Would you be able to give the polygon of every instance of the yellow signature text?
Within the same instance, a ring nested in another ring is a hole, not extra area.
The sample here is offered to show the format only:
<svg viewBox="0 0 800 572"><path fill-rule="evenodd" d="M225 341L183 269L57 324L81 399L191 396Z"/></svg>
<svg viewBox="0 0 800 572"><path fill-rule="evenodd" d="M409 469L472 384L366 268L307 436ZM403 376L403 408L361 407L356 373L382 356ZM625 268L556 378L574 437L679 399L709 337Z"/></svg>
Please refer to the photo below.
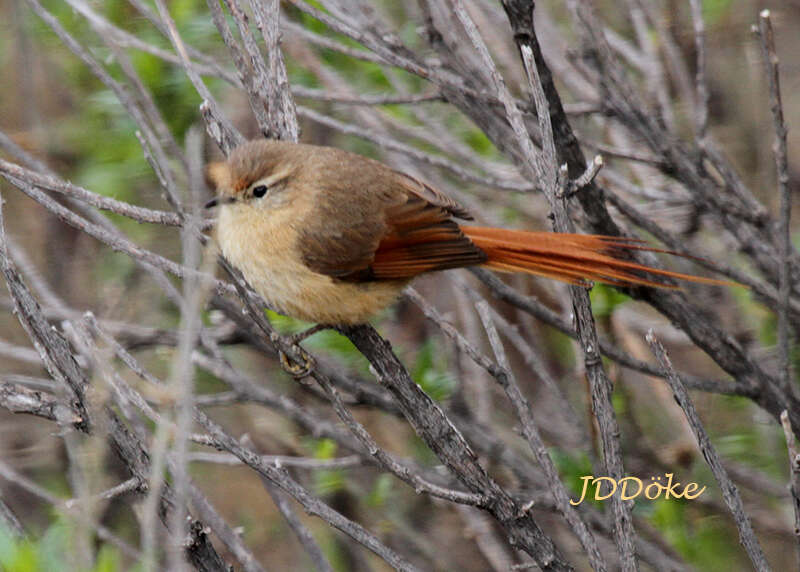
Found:
<svg viewBox="0 0 800 572"><path fill-rule="evenodd" d="M697 483L691 482L684 485L674 479L674 473L667 473L663 476L650 476L650 483L646 485L643 480L632 476L625 477L617 480L611 477L587 475L580 478L583 483L581 495L578 501L570 499L570 504L574 506L580 505L587 497L599 501L607 500L618 493L621 500L631 500L643 495L647 500L655 500L659 498L670 499L694 499L698 497L707 489L704 485L701 489ZM593 496L589 491L593 488Z"/></svg>

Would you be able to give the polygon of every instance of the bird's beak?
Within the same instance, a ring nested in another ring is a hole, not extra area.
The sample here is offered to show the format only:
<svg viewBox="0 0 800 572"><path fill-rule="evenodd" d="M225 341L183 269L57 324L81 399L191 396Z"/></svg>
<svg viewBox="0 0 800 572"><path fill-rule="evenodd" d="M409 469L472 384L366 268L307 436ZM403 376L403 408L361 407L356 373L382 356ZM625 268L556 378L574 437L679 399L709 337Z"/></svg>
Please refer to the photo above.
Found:
<svg viewBox="0 0 800 572"><path fill-rule="evenodd" d="M227 197L219 198L221 197L216 197L205 203L204 208L209 209L207 208L212 208L221 204L230 204L237 201L235 197Z"/></svg>

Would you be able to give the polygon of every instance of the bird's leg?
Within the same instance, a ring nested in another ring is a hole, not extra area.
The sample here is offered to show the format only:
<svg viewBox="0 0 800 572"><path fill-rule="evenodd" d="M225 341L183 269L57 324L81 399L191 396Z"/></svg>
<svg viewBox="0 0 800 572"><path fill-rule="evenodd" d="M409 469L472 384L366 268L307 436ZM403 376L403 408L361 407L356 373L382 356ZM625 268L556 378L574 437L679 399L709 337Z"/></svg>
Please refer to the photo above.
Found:
<svg viewBox="0 0 800 572"><path fill-rule="evenodd" d="M304 377L310 373L314 366L314 359L299 345L303 340L318 332L330 328L330 326L323 324L318 324L294 335L290 337L291 350L294 355L291 359L288 354L279 348L278 349L279 360L283 369L294 377L299 378Z"/></svg>
<svg viewBox="0 0 800 572"><path fill-rule="evenodd" d="M285 371L297 379L307 376L312 370L314 366L314 361L312 357L299 346L294 346L294 353L298 356L300 361L294 361L294 358L290 358L287 353L280 349L277 350L281 366Z"/></svg>
<svg viewBox="0 0 800 572"><path fill-rule="evenodd" d="M282 369L297 379L307 376L314 367L314 360L302 347L292 341L288 342L290 347L286 352L280 346L284 343L281 337L276 332L272 332L271 337L276 349Z"/></svg>
<svg viewBox="0 0 800 572"><path fill-rule="evenodd" d="M309 337L321 331L332 328L327 324L317 324L313 326L295 334L290 337L291 341L293 345L299 345L303 341Z"/></svg>

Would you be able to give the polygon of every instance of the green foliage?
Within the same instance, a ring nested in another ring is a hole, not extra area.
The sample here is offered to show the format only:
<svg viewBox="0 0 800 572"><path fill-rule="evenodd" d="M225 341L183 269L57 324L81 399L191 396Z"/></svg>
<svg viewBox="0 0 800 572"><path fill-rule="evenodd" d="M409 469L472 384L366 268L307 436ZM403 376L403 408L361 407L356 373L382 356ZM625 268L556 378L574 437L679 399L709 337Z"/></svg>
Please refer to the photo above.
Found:
<svg viewBox="0 0 800 572"><path fill-rule="evenodd" d="M290 84L302 86L310 88L319 88L320 84L319 80L313 72L307 68L294 62L291 58L286 58L285 64Z"/></svg>
<svg viewBox="0 0 800 572"><path fill-rule="evenodd" d="M729 13L729 8L733 5L733 0L703 0L702 5L704 18L709 25L713 25L723 17Z"/></svg>
<svg viewBox="0 0 800 572"><path fill-rule="evenodd" d="M329 532L325 530L320 541L320 545L325 556L334 570L339 571L348 570L348 565L350 561L345 548L345 545L338 541L337 537ZM308 570L314 569L309 564Z"/></svg>
<svg viewBox="0 0 800 572"><path fill-rule="evenodd" d="M501 215L504 225L512 227L516 225L522 218L520 211L516 208L510 207L503 207L501 210ZM518 198L512 195L511 199L515 204Z"/></svg>
<svg viewBox="0 0 800 572"><path fill-rule="evenodd" d="M330 439L322 439L316 440L313 445L313 454L315 458L325 460L331 459L335 456L338 446L336 442Z"/></svg>
<svg viewBox="0 0 800 572"><path fill-rule="evenodd" d="M342 490L345 486L345 474L343 470L339 469L321 469L314 472L314 486L316 493L322 496L333 494ZM312 450L313 457L317 459L331 459L335 457L338 447L335 441L328 439L317 439L310 442Z"/></svg>
<svg viewBox="0 0 800 572"><path fill-rule="evenodd" d="M65 555L74 554L73 524L63 518L58 518L40 537L28 539L16 539L6 528L0 527L0 570L7 572L47 572L65 569ZM123 569L122 558L117 548L110 545L105 544L100 547L93 567L85 572L115 572Z"/></svg>
<svg viewBox="0 0 800 572"><path fill-rule="evenodd" d="M777 316L773 313L769 312L765 312L758 331L759 340L765 347L775 346L777 343Z"/></svg>
<svg viewBox="0 0 800 572"><path fill-rule="evenodd" d="M365 499L367 506L374 509L378 509L384 506L391 498L393 492L394 476L384 473L377 477L371 490Z"/></svg>
<svg viewBox="0 0 800 572"><path fill-rule="evenodd" d="M316 333L302 343L314 350L322 350L335 356L347 365L366 375L369 371L369 363L346 336L329 329ZM307 322L279 314L267 309L265 313L269 321L277 331L285 335L295 334L303 331L313 325Z"/></svg>
<svg viewBox="0 0 800 572"><path fill-rule="evenodd" d="M575 355L573 341L569 336L560 332L552 330L545 339L548 346L546 350L547 354L556 356L560 363L567 367L572 367L568 364L574 363Z"/></svg>
<svg viewBox="0 0 800 572"><path fill-rule="evenodd" d="M75 182L101 194L131 200L139 187L155 188L153 175L144 158L142 148L134 135L137 126L111 90L95 77L83 62L63 46L47 25L34 15L27 15L26 23L36 41L48 46L50 88L57 85L66 93L79 95L60 101L62 117L48 125L49 144L56 153L63 151L73 170L72 177ZM144 52L133 50L128 52L133 65L169 128L179 141L190 126L198 120L199 97L182 69ZM194 0L177 0L170 3L170 11L184 39L189 43L202 49L218 42L218 33L205 12L205 2ZM75 12L64 2L48 2L46 6L69 33L90 46L92 55L106 67L111 76L118 80L122 80L122 73L111 51L105 47L83 17ZM169 42L151 24L141 17L131 18L137 13L125 0L110 0L103 3L101 12L113 22L123 27L147 43L169 50ZM207 81L212 88L220 82L208 77ZM99 135L86 137L88 133Z"/></svg>
<svg viewBox="0 0 800 572"><path fill-rule="evenodd" d="M762 305L754 300L751 292L748 288L740 287L734 287L727 290L735 300L737 313L741 315L746 322L754 325L754 329L758 330L759 340L765 345L774 345L776 339L775 332L776 324L774 314Z"/></svg>
<svg viewBox="0 0 800 572"><path fill-rule="evenodd" d="M464 134L464 138L467 144L475 151L482 155L491 155L497 152L496 149L486 134L482 130L475 128L469 130Z"/></svg>
<svg viewBox="0 0 800 572"><path fill-rule="evenodd" d="M631 299L630 297L616 289L604 284L595 284L590 293L590 299L593 312L597 319L605 318L611 315L615 309Z"/></svg>
<svg viewBox="0 0 800 572"><path fill-rule="evenodd" d="M422 387L425 392L434 400L441 401L449 397L456 386L456 381L448 369L446 356L442 351L437 352L435 342L429 339L425 341L417 355L417 359L413 369L410 373L413 380Z"/></svg>
<svg viewBox="0 0 800 572"><path fill-rule="evenodd" d="M737 426L735 430L726 432L726 434L715 437L714 442L721 456L755 468L778 479L784 478L785 465L784 460L780 455L785 452L785 442L781 429L777 426L756 426L750 424Z"/></svg>
<svg viewBox="0 0 800 572"><path fill-rule="evenodd" d="M743 323L753 324L752 329L756 331L760 343L767 348L777 345L778 341L777 331L778 327L777 315L754 299L750 290L742 286L728 289L736 301L736 310L742 317ZM790 344L790 358L793 370L797 371L800 366L800 344Z"/></svg>
<svg viewBox="0 0 800 572"><path fill-rule="evenodd" d="M626 394L622 391L615 391L612 395L612 405L616 414L620 416L625 415L629 405L628 399Z"/></svg>
<svg viewBox="0 0 800 572"><path fill-rule="evenodd" d="M659 529L673 547L691 564L700 570L719 571L742 569L743 565L740 552L732 548L736 543L730 542L736 533L732 530L718 517L700 517L690 514L693 508L690 501L671 499L660 499L637 504L637 508L648 508L650 522ZM693 526L686 526L689 521Z"/></svg>
<svg viewBox="0 0 800 572"><path fill-rule="evenodd" d="M424 441L415 434L409 436L410 444L413 456L421 465L433 466L438 464L441 462L431 449L427 445Z"/></svg>
<svg viewBox="0 0 800 572"><path fill-rule="evenodd" d="M587 476L593 474L593 469L588 455L581 453L577 456L557 448L550 448L549 453L561 477L561 479L571 493L571 498L576 501L580 498L584 485L581 477ZM586 502L591 502L601 504L599 501L595 501L587 497Z"/></svg>
<svg viewBox="0 0 800 572"><path fill-rule="evenodd" d="M108 545L104 545L99 551L95 568L96 572L114 572L122 569L121 565L121 561L119 553Z"/></svg>

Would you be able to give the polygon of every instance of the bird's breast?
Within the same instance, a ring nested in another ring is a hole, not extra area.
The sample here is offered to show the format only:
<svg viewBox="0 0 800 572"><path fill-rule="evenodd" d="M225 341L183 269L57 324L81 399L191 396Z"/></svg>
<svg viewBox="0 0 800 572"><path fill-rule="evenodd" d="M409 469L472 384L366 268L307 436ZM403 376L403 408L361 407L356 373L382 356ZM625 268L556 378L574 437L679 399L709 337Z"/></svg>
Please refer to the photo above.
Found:
<svg viewBox="0 0 800 572"><path fill-rule="evenodd" d="M298 218L283 208L267 212L243 205L234 204L222 207L217 224L217 240L226 259L241 272L253 288L278 312L307 321L330 324L352 324L363 323L395 300L405 286L405 282L383 282L353 283L341 281L313 271L304 264L299 247Z"/></svg>

